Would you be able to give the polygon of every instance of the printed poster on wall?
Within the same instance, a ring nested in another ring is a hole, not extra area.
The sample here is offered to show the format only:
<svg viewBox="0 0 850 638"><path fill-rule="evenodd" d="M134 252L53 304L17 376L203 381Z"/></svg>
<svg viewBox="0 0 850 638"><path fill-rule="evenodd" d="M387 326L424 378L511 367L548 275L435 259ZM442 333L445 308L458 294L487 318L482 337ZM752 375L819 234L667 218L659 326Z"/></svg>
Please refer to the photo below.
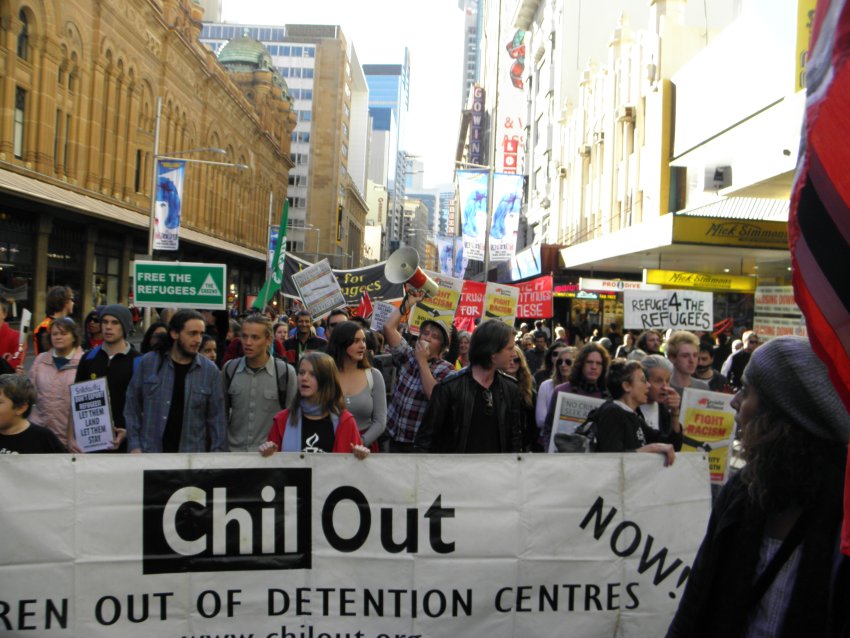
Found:
<svg viewBox="0 0 850 638"><path fill-rule="evenodd" d="M457 171L459 201L464 257L469 260L483 261L487 216L487 205L488 173L483 171Z"/></svg>
<svg viewBox="0 0 850 638"><path fill-rule="evenodd" d="M680 413L683 417L683 452L708 452L711 483L719 484L725 483L728 478L728 471L735 431L735 411L731 406L733 395L689 388L685 388Z"/></svg>
<svg viewBox="0 0 850 638"><path fill-rule="evenodd" d="M361 462L349 454L277 454L265 459L256 454L89 455L21 455L0 464L0 483L16 487L0 491L0 580L9 620L21 635L123 638L226 636L318 638L322 636L521 637L643 638L664 635L681 596L710 512L705 455L682 455L668 468L657 454L577 454L568 460L556 455L471 455L463 458L435 455L375 455Z"/></svg>
<svg viewBox="0 0 850 638"><path fill-rule="evenodd" d="M438 293L432 297L427 297L418 302L414 307L409 318L409 332L414 335L418 335L423 322L427 320L438 321L444 325L448 334L451 334L451 328L460 299L463 286L463 280L429 271L423 271L440 286Z"/></svg>
<svg viewBox="0 0 850 638"><path fill-rule="evenodd" d="M487 282L484 304L484 314L483 321L494 319L505 323L513 328L516 317L517 306L519 299L519 289L515 286L502 284L491 282Z"/></svg>
<svg viewBox="0 0 850 638"><path fill-rule="evenodd" d="M157 168L157 183L155 207L155 220L153 250L177 250L179 246L179 229L181 221L183 192L185 169L185 162L181 160L158 160L156 164Z"/></svg>
<svg viewBox="0 0 850 638"><path fill-rule="evenodd" d="M645 330L649 329L666 330L666 329L710 332L713 327L713 293L690 290L637 290L627 289L623 292L624 298L624 329Z"/></svg>
<svg viewBox="0 0 850 638"><path fill-rule="evenodd" d="M548 443L548 452L553 453L557 452L555 444L555 439L558 434L571 434L575 432L576 428L584 422L590 411L604 403L604 399L579 395L573 393L559 392L556 404L555 412L550 439Z"/></svg>

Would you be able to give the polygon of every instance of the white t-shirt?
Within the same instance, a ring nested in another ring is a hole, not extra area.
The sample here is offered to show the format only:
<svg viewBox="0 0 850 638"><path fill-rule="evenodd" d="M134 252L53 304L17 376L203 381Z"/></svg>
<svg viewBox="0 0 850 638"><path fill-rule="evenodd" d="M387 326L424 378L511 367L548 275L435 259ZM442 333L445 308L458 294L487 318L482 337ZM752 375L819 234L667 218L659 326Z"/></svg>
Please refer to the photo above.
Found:
<svg viewBox="0 0 850 638"><path fill-rule="evenodd" d="M651 402L643 405L639 408L648 426L655 430L659 430L659 406L657 402Z"/></svg>

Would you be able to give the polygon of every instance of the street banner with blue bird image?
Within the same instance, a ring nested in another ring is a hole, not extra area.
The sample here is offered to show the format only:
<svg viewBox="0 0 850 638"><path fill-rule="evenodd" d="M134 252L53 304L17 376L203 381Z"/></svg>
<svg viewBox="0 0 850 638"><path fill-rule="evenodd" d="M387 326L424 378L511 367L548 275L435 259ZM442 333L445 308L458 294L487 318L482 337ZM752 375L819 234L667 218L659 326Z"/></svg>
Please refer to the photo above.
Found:
<svg viewBox="0 0 850 638"><path fill-rule="evenodd" d="M157 164L157 184L155 208L154 250L177 250L179 243L179 230L181 219L185 166L185 162L180 160L159 160Z"/></svg>

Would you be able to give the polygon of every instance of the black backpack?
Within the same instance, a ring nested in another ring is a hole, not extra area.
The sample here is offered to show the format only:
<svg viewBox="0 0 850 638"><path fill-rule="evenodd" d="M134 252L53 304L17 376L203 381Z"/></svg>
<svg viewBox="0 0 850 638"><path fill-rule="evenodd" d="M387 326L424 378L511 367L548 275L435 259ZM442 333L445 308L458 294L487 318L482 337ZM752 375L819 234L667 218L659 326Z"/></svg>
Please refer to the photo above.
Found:
<svg viewBox="0 0 850 638"><path fill-rule="evenodd" d="M276 373L276 381L277 385L278 399L281 410L288 409L286 402L286 397L289 375L289 365L284 359L277 357L273 357ZM223 368L225 379L225 393L229 390L237 366L244 356L228 361ZM281 386L281 376L278 362L283 365L284 373L283 375L284 379L283 386Z"/></svg>
<svg viewBox="0 0 850 638"><path fill-rule="evenodd" d="M597 425L596 421L599 408L594 408L587 416L584 422L578 426L573 433L559 433L555 435L554 440L556 452L561 453L590 453L595 452L597 443Z"/></svg>

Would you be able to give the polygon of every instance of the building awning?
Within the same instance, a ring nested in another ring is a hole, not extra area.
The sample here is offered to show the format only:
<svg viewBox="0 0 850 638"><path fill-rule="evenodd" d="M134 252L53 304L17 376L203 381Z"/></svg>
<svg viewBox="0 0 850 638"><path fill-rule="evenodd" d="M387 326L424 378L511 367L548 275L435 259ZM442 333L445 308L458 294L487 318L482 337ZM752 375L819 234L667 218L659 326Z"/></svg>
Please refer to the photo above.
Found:
<svg viewBox="0 0 850 638"><path fill-rule="evenodd" d="M641 273L645 268L706 273L719 273L780 278L786 277L790 262L787 247L787 201L750 198L728 198L702 206L666 215L562 249L561 254L565 269L592 271L603 273Z"/></svg>
<svg viewBox="0 0 850 638"><path fill-rule="evenodd" d="M676 212L675 216L702 217L710 217L730 219L787 222L790 204L788 199L772 199L749 197L727 197L710 203Z"/></svg>
<svg viewBox="0 0 850 638"><path fill-rule="evenodd" d="M146 231L149 227L149 215L133 209L127 208L45 181L0 168L0 192L10 193L22 198L85 215L97 219L106 220ZM265 254L186 227L181 227L180 234L181 240L261 261L267 260Z"/></svg>

